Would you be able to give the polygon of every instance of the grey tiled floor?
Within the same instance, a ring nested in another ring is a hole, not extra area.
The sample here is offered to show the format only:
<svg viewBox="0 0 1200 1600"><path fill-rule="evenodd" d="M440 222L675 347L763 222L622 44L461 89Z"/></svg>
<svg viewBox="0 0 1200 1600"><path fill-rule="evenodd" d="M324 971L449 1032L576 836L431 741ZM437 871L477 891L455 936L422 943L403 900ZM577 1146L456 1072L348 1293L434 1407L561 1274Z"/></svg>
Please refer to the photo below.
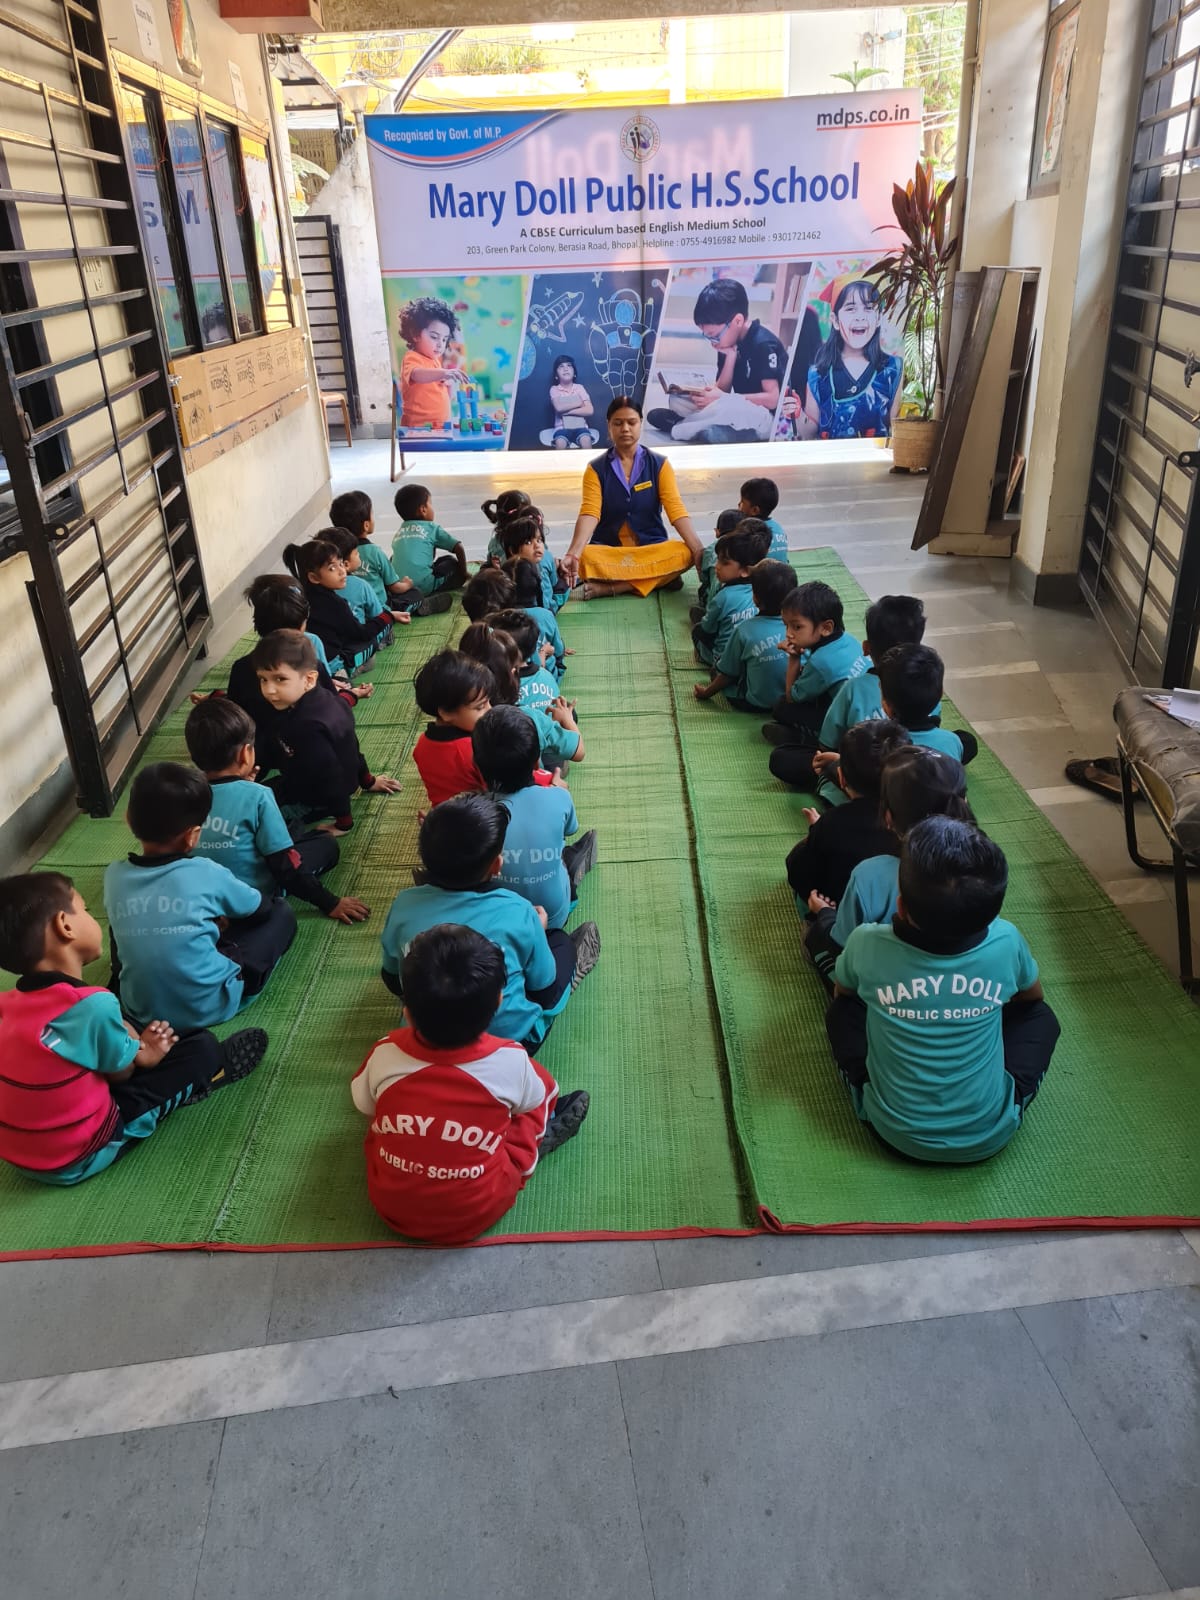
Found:
<svg viewBox="0 0 1200 1600"><path fill-rule="evenodd" d="M1019 1245L1022 1261L1064 1233L824 1236L516 1246L461 1252L376 1251L244 1256L161 1255L0 1265L0 1589L8 1600L86 1593L90 1600L272 1600L277 1597L686 1600L1122 1600L1200 1585L1200 1416L1196 1380L1200 1304L1195 1287L1129 1292L1099 1281L1088 1298L925 1321L920 1312L843 1332L593 1364L348 1400L297 1403L281 1410L35 1447L5 1448L4 1419L15 1380L269 1346L286 1362L293 1342L412 1324L437 1343L440 1322L502 1313L597 1299L611 1302L614 1327L636 1319L639 1297L670 1289L843 1268L867 1305L884 1264L977 1252L982 1275L995 1248ZM1151 944L1172 959L1173 921L1162 883L1139 874L1125 858L1116 807L1063 795L1065 759L1112 748L1110 698L1123 679L1094 624L1081 612L1035 612L1008 597L1004 563L938 560L906 552L921 485L889 477L880 458L848 468L777 468L793 544L833 544L870 593L913 588L924 594L951 693L1022 782L1046 795L1046 813L1119 900ZM702 530L758 466L732 452L683 474L684 495ZM491 487L425 465L440 518L480 554L487 533L475 508ZM390 532L387 444L333 450L337 487L366 486ZM558 551L568 539L581 461L562 476L535 480ZM146 1384L187 1385L188 1364L142 1370Z"/></svg>

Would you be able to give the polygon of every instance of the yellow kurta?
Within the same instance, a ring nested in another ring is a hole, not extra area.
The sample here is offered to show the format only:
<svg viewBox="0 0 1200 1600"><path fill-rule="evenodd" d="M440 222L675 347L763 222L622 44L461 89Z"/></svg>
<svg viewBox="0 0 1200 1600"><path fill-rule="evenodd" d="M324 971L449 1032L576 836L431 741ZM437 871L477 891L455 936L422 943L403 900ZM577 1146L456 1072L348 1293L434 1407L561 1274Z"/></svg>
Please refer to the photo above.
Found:
<svg viewBox="0 0 1200 1600"><path fill-rule="evenodd" d="M678 538L669 538L663 543L639 545L632 529L626 523L619 531L620 546L588 544L580 555L580 574L584 579L629 583L639 595L645 596L690 568L694 559L688 547ZM664 461L659 474L658 489L660 504L668 520L673 523L688 514L680 495L673 470L669 462ZM598 476L590 463L583 475L580 514L599 518L602 506L602 492Z"/></svg>

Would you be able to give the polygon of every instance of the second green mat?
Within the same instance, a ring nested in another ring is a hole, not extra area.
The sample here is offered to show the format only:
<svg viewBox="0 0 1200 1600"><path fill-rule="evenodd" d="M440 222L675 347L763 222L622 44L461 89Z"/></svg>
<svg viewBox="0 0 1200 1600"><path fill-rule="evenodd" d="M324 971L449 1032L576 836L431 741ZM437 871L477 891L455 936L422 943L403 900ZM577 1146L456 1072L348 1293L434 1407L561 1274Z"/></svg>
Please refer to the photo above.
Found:
<svg viewBox="0 0 1200 1600"><path fill-rule="evenodd" d="M736 1126L756 1201L768 1226L900 1228L1097 1220L1190 1220L1200 1214L1200 1014L1025 793L986 746L969 768L969 799L981 826L1006 850L1011 876L1003 914L1021 927L1040 966L1047 999L1059 1015L1063 1034L1039 1095L1011 1145L990 1161L969 1167L927 1166L890 1157L855 1117L832 1064L823 1027L824 993L802 950L800 923L784 875L784 856L806 827L800 811L813 797L786 793L769 774L759 720L695 701L686 654L673 648L671 677L708 921L708 946L731 1076ZM867 599L832 551L812 551L792 558L802 578L819 577L833 584L845 602L847 627L860 634ZM686 637L686 596L672 595L662 599L665 635L675 644ZM963 725L947 701L943 725Z"/></svg>

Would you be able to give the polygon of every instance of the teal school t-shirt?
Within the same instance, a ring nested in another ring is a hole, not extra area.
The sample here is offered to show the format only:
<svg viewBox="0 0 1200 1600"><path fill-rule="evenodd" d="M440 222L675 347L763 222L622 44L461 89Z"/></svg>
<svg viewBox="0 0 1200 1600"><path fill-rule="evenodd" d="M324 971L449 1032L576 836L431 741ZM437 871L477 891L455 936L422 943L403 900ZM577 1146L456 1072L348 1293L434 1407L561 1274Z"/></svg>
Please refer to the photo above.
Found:
<svg viewBox="0 0 1200 1600"><path fill-rule="evenodd" d="M507 888L452 891L431 884L402 890L391 905L381 938L383 970L398 977L405 952L417 934L445 922L469 927L497 945L504 955L506 977L500 1007L488 1028L493 1037L521 1042L531 1036L535 1044L544 1036L547 1020L561 1010L570 994L569 987L553 1012L546 1013L527 993L547 988L555 981L556 969L552 952L532 904Z"/></svg>
<svg viewBox="0 0 1200 1600"><path fill-rule="evenodd" d="M519 679L519 708L527 710L533 709L548 712L549 707L560 695L560 687L554 675L541 667L537 667L531 672L522 674Z"/></svg>
<svg viewBox="0 0 1200 1600"><path fill-rule="evenodd" d="M758 615L749 581L720 585L712 596L699 626L702 633L712 639L711 645L698 645L697 649L703 659L711 663L719 661L737 625Z"/></svg>
<svg viewBox="0 0 1200 1600"><path fill-rule="evenodd" d="M359 576L370 585L376 604L375 615L392 607L386 589L399 581L399 576L395 571L385 551L373 542L367 541L358 545L360 561Z"/></svg>
<svg viewBox="0 0 1200 1600"><path fill-rule="evenodd" d="M276 883L264 857L292 849L292 840L273 792L265 785L247 780L218 778L212 781L212 807L193 854L221 864L243 882L267 895L274 894Z"/></svg>
<svg viewBox="0 0 1200 1600"><path fill-rule="evenodd" d="M575 730L563 727L544 711L534 707L518 704L518 708L531 717L537 726L540 746L543 755L566 761L573 759L580 742L580 734Z"/></svg>
<svg viewBox="0 0 1200 1600"><path fill-rule="evenodd" d="M715 572L715 542L703 547L699 572L699 604L706 609L716 583Z"/></svg>
<svg viewBox="0 0 1200 1600"><path fill-rule="evenodd" d="M126 1012L143 1022L165 1019L178 1031L211 1026L235 1016L244 999L240 968L217 948L219 918L243 918L260 910L262 895L214 860L191 856L140 865L125 859L111 863L104 875L103 903L122 960L121 999Z"/></svg>
<svg viewBox="0 0 1200 1600"><path fill-rule="evenodd" d="M764 519L771 534L771 544L766 559L777 560L787 564L789 553L786 533L780 524L773 518Z"/></svg>
<svg viewBox="0 0 1200 1600"><path fill-rule="evenodd" d="M962 740L952 731L938 727L910 732L912 744L928 747L961 761L963 753Z"/></svg>
<svg viewBox="0 0 1200 1600"><path fill-rule="evenodd" d="M882 855L870 857L858 863L852 871L845 891L839 903L831 936L838 945L844 948L855 928L868 923L890 923L897 910L899 857Z"/></svg>
<svg viewBox="0 0 1200 1600"><path fill-rule="evenodd" d="M842 736L851 727L867 721L884 719L885 715L881 701L878 678L867 669L843 682L836 692L823 721L819 737L822 748L829 750L839 750Z"/></svg>
<svg viewBox="0 0 1200 1600"><path fill-rule="evenodd" d="M997 918L974 948L955 954L936 954L906 942L887 924L857 928L836 964L836 983L859 997L867 1010L867 1083L855 1098L857 1113L896 1149L919 1159L955 1162L981 1161L1004 1147L1020 1123L1013 1081L1004 1070L1002 1007L1038 979L1038 967L1025 941L1014 925Z"/></svg>
<svg viewBox="0 0 1200 1600"><path fill-rule="evenodd" d="M439 551L452 552L457 541L438 523L420 520L403 522L393 539L391 558L393 567L400 578L409 577L424 596L434 592L435 583L433 565Z"/></svg>
<svg viewBox="0 0 1200 1600"><path fill-rule="evenodd" d="M565 838L577 831L579 826L571 796L564 788L532 785L499 798L510 819L503 848L503 867L497 882L536 906L541 905L546 912L550 929L563 928L571 909L571 888L568 872L561 859Z"/></svg>
<svg viewBox="0 0 1200 1600"><path fill-rule="evenodd" d="M322 640L317 634L305 632L305 636L313 646L317 661L332 677L333 671Z"/></svg>
<svg viewBox="0 0 1200 1600"><path fill-rule="evenodd" d="M556 559L547 547L544 551L539 570L542 586L542 606L553 613L561 609L567 597L567 591L555 592L555 585L558 580L558 571Z"/></svg>
<svg viewBox="0 0 1200 1600"><path fill-rule="evenodd" d="M721 673L736 681L731 693L759 709L768 710L784 695L788 657L779 647L784 640L786 631L781 618L756 615L737 624L716 663Z"/></svg>
<svg viewBox="0 0 1200 1600"><path fill-rule="evenodd" d="M385 607L376 606L375 595L371 585L360 573L349 573L346 578L346 583L342 593L343 597L360 624L364 624L370 619L377 617Z"/></svg>
<svg viewBox="0 0 1200 1600"><path fill-rule="evenodd" d="M535 621L539 629L539 646L548 640L552 645L553 654L548 663L548 669L560 679L565 671L565 646L554 615L546 607L529 606L520 608Z"/></svg>
<svg viewBox="0 0 1200 1600"><path fill-rule="evenodd" d="M862 654L859 642L848 633L844 633L838 638L832 639L809 653L793 685L791 697L793 701L802 702L835 690L844 681L860 676L869 668L869 659Z"/></svg>

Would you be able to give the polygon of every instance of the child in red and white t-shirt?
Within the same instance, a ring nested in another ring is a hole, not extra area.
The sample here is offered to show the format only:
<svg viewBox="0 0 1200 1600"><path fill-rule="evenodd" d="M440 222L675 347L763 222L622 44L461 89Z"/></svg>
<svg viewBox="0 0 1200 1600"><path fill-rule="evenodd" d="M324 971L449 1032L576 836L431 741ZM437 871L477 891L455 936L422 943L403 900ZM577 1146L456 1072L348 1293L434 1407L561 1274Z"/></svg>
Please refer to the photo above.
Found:
<svg viewBox="0 0 1200 1600"><path fill-rule="evenodd" d="M482 790L485 786L473 759L471 736L475 724L490 707L490 698L494 685L489 669L457 650L444 650L430 658L416 675L414 686L418 707L432 719L414 747L413 756L432 807L463 792Z"/></svg>
<svg viewBox="0 0 1200 1600"><path fill-rule="evenodd" d="M365 1141L368 1194L375 1209L390 1227L410 1238L438 1245L468 1244L509 1211L540 1158L575 1135L588 1111L587 1091L560 1095L554 1079L518 1045L485 1032L499 1005L507 974L500 948L469 928L443 923L416 936L405 955L400 973L406 1024L376 1043L350 1085L356 1107L372 1119Z"/></svg>

